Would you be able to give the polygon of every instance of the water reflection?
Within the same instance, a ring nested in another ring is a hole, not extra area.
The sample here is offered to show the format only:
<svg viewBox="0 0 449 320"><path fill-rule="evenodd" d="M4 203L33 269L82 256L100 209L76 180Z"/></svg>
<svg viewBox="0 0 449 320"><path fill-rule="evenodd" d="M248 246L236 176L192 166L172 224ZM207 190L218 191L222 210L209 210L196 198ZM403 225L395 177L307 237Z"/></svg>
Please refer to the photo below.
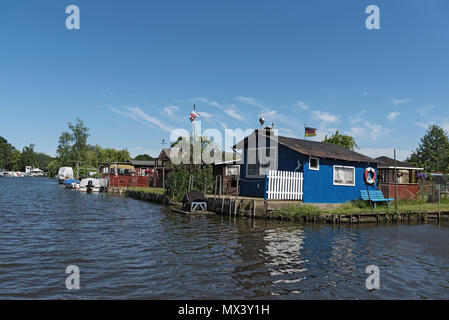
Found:
<svg viewBox="0 0 449 320"><path fill-rule="evenodd" d="M61 188L49 179L6 179L0 181L0 298L46 298L91 299L96 298L153 299L224 299L278 298L287 299L411 299L449 298L449 249L444 244L449 242L449 229L447 224L335 227L327 225L305 225L280 221L254 220L224 216L185 216L173 213L159 205L103 194L89 195ZM69 293L65 287L65 267L70 264L79 265L81 272L81 291ZM365 287L365 267L371 264L378 265L381 270L381 290L369 293Z"/></svg>

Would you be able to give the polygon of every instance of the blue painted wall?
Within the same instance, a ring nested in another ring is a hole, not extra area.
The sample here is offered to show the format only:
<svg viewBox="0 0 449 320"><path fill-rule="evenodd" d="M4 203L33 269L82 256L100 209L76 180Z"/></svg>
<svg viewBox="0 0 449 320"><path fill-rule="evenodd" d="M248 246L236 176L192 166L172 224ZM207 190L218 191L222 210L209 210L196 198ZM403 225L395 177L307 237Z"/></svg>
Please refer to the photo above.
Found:
<svg viewBox="0 0 449 320"><path fill-rule="evenodd" d="M354 200L360 199L360 190L366 190L366 186L364 182L364 172L367 167L373 167L377 172L377 164L373 163L360 163L320 158L320 166L318 171L309 169L309 157L301 154L293 150L282 145L279 145L278 154L278 170L287 171L294 171L298 166L298 159L301 164L299 171L304 173L304 192L303 203L343 203ZM265 178L258 179L246 177L246 169L247 159L245 151L244 158L244 163L241 168L241 190L240 194L243 196L264 197L265 191ZM355 186L341 186L333 185L333 165L338 165L351 166L355 167ZM376 189L376 185L368 187L370 189Z"/></svg>

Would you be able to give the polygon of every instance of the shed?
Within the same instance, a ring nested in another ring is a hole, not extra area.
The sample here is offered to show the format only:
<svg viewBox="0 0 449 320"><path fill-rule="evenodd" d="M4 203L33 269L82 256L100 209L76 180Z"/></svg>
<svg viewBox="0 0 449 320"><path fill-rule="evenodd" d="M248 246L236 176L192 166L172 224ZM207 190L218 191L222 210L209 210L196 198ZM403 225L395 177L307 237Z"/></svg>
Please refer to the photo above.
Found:
<svg viewBox="0 0 449 320"><path fill-rule="evenodd" d="M386 198L395 198L396 195L398 199L413 199L417 197L419 193L419 184L416 178L416 173L424 169L402 161L396 160L396 164L394 159L384 156L383 156L375 159L379 161L378 168L378 178L379 186ZM396 179L394 175L395 164L396 166ZM395 185L397 189L395 192Z"/></svg>
<svg viewBox="0 0 449 320"><path fill-rule="evenodd" d="M241 180L240 194L244 196L259 197L266 197L268 181L267 175L270 169L276 172L280 171L286 176L294 176L293 173L300 173L302 193L300 200L305 203L343 203L362 198L359 190L376 189L377 185L366 185L364 177L365 170L370 167L377 171L377 160L354 151L332 144L275 135L275 130L265 129L257 130L234 146L234 147L243 151L243 161L240 172Z"/></svg>

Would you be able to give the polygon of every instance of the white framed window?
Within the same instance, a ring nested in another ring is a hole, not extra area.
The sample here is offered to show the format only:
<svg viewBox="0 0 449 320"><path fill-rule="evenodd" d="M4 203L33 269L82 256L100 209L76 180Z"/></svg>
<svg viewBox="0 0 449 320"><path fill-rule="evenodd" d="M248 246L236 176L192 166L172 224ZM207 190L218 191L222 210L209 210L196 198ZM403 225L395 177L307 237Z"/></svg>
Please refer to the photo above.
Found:
<svg viewBox="0 0 449 320"><path fill-rule="evenodd" d="M319 169L320 163L319 158L311 157L309 159L309 170L312 170L319 171Z"/></svg>
<svg viewBox="0 0 449 320"><path fill-rule="evenodd" d="M355 186L355 167L334 165L333 168L333 183L334 185L345 186Z"/></svg>
<svg viewBox="0 0 449 320"><path fill-rule="evenodd" d="M247 160L246 171L246 176L250 178L260 178L265 177L269 170L277 170L277 147L271 147L269 148L248 148L247 151L248 152L246 162ZM262 164L260 160L264 160Z"/></svg>
<svg viewBox="0 0 449 320"><path fill-rule="evenodd" d="M238 176L240 173L240 166L238 165L229 165L227 166L226 167L226 173L225 171L226 176Z"/></svg>

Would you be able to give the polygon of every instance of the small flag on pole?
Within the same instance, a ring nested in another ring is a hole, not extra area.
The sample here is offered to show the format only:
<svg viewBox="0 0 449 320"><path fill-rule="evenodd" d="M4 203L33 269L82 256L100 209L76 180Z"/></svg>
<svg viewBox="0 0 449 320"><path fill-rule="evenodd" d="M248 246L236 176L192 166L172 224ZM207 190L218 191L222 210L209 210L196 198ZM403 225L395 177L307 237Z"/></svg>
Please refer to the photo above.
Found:
<svg viewBox="0 0 449 320"><path fill-rule="evenodd" d="M305 136L308 137L312 137L316 136L316 130L318 129L307 127L305 127Z"/></svg>
<svg viewBox="0 0 449 320"><path fill-rule="evenodd" d="M193 110L190 114L190 121L192 122L196 121L194 120L199 116L199 112L198 114L195 109L196 109L196 107L194 104Z"/></svg>

